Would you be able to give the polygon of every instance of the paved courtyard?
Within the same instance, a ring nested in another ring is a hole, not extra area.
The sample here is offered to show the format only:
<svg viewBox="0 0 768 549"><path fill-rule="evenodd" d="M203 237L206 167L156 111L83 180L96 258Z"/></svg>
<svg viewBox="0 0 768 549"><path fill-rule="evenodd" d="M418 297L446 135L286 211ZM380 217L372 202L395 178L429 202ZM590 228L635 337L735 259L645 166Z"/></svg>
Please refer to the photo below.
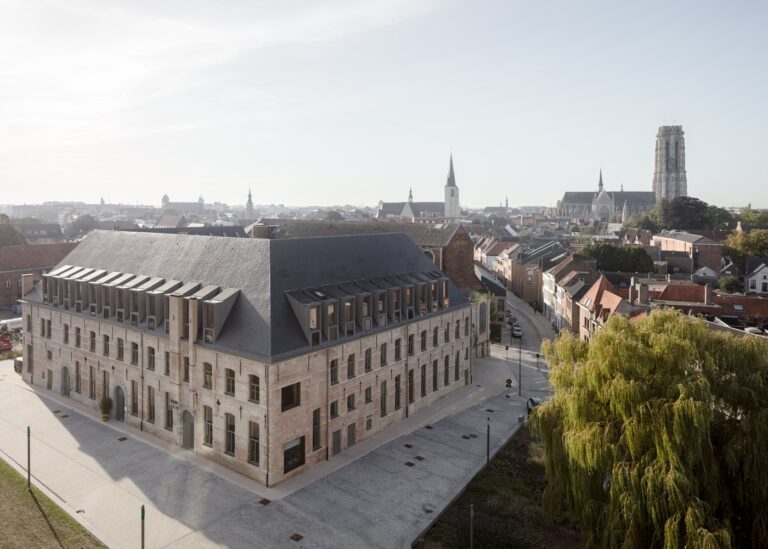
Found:
<svg viewBox="0 0 768 549"><path fill-rule="evenodd" d="M490 451L494 454L518 428L518 417L525 414L525 400L529 395L544 396L548 393L545 370L537 371L534 357L541 318L525 319L521 310L520 320L527 337L522 355L510 348L510 363L504 362L504 347L495 346L492 359L475 361L475 384L446 397L423 414L419 414L296 478L270 489L200 458L111 421L105 424L79 413L66 398L46 398L27 389L8 362L0 363L0 456L21 469L26 465L26 425L32 425L32 472L36 483L110 547L137 547L140 537L140 506L147 506L146 538L148 548L171 547L406 547L426 529L486 462L486 425L490 425ZM523 397L518 397L516 388L504 391L503 378L516 378L518 357L523 356Z"/></svg>

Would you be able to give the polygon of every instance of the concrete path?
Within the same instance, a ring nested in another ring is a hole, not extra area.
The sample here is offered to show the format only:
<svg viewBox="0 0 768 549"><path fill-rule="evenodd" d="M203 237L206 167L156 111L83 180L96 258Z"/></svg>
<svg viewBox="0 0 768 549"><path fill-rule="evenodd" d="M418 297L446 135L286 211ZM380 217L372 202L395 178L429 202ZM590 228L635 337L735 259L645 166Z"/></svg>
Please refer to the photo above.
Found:
<svg viewBox="0 0 768 549"><path fill-rule="evenodd" d="M140 539L139 508L146 505L146 547L326 547L330 548L409 547L486 463L486 429L489 425L491 455L501 448L518 427L528 396L547 396L546 369L536 370L534 353L538 346L537 336L546 328L522 308L519 315L526 339L522 353L515 353L514 359L522 358L523 396L518 398L516 385L506 393L502 381L509 377L512 360L505 362L504 346L494 346L491 358L475 361L475 385L455 392L433 406L325 463L270 490L222 467L114 422L103 423L80 413L69 399L46 397L29 390L12 370L10 360L0 364L0 456L23 471L26 463L26 425L32 425L33 481L110 547L137 547Z"/></svg>

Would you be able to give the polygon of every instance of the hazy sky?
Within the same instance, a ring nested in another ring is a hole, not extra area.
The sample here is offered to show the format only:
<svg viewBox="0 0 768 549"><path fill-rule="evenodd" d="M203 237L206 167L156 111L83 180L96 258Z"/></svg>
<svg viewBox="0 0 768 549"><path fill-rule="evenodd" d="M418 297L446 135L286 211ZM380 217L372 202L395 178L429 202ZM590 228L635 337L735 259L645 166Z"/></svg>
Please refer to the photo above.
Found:
<svg viewBox="0 0 768 549"><path fill-rule="evenodd" d="M685 128L689 193L714 204L768 207L766 133L768 126L768 2L638 2L442 0L220 1L0 0L0 203L76 200L159 204L163 192L173 200L195 200L201 193L207 202L243 203L250 186L256 203L375 205L379 200L404 201L411 185L416 200L442 200L449 153L453 152L462 206L494 205L509 195L510 204L554 204L565 190L594 190L601 166L607 189L651 190L655 136L659 124L681 124Z"/></svg>

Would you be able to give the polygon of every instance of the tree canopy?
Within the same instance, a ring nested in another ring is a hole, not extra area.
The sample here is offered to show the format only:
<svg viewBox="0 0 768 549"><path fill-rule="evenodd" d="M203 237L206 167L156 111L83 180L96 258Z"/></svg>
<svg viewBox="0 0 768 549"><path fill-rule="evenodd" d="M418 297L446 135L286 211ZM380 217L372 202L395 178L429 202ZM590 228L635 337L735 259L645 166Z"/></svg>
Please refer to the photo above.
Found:
<svg viewBox="0 0 768 549"><path fill-rule="evenodd" d="M530 418L533 432L544 444L548 484L544 494L545 505L551 510L569 509L579 520L588 545L607 547L768 547L768 342L755 336L738 337L708 329L704 322L672 310L659 310L633 323L621 316L613 317L589 344L565 333L556 342L547 341L542 347L551 367L552 399L539 406Z"/></svg>
<svg viewBox="0 0 768 549"><path fill-rule="evenodd" d="M8 223L0 223L0 247L27 243L26 239L21 231L15 226Z"/></svg>
<svg viewBox="0 0 768 549"><path fill-rule="evenodd" d="M737 218L744 223L751 225L768 227L768 210L754 210L750 208L742 208Z"/></svg>
<svg viewBox="0 0 768 549"><path fill-rule="evenodd" d="M728 211L723 208L711 205L695 197L681 196L667 202L663 202L652 211L633 216L624 226L635 227L657 232L663 229L673 229L682 230L689 229L696 230L735 228L735 219Z"/></svg>
<svg viewBox="0 0 768 549"><path fill-rule="evenodd" d="M85 214L79 216L73 223L64 228L64 233L66 240L75 240L84 236L91 231L98 227L98 222L94 217L89 214Z"/></svg>
<svg viewBox="0 0 768 549"><path fill-rule="evenodd" d="M578 253L597 259L597 269L603 271L617 271L634 273L641 272L645 273L654 271L653 259L645 252L645 249L639 246L619 246L602 242L587 244Z"/></svg>
<svg viewBox="0 0 768 549"><path fill-rule="evenodd" d="M739 232L735 232L729 235L724 242L726 248L726 252L731 258L733 262L743 270L746 268L746 259L749 257L768 257L768 230L754 230L749 233Z"/></svg>

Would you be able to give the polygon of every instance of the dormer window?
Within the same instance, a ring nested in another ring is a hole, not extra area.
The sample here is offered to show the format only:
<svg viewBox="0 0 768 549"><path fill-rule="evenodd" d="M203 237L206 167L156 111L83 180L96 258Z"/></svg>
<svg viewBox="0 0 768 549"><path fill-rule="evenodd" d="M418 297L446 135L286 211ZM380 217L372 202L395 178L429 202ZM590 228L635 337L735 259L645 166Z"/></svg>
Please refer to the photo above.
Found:
<svg viewBox="0 0 768 549"><path fill-rule="evenodd" d="M353 302L351 299L344 302L344 314L345 322L350 322L354 321L354 313Z"/></svg>
<svg viewBox="0 0 768 549"><path fill-rule="evenodd" d="M309 326L310 330L318 330L318 307L312 307L310 309L309 322Z"/></svg>
<svg viewBox="0 0 768 549"><path fill-rule="evenodd" d="M334 326L337 322L336 312L336 308L335 304L331 303L329 303L327 308L328 320L329 326Z"/></svg>
<svg viewBox="0 0 768 549"><path fill-rule="evenodd" d="M414 303L413 287L408 287L405 289L406 293L406 305L409 307L413 307Z"/></svg>
<svg viewBox="0 0 768 549"><path fill-rule="evenodd" d="M378 297L378 306L377 310L378 314L382 314L386 312L386 296L384 293L380 293Z"/></svg>
<svg viewBox="0 0 768 549"><path fill-rule="evenodd" d="M449 293L449 288L448 281L443 281L442 284L443 308L448 308L450 304Z"/></svg>
<svg viewBox="0 0 768 549"><path fill-rule="evenodd" d="M364 297L362 305L363 317L367 317L366 318L370 316L370 306L369 297Z"/></svg>

